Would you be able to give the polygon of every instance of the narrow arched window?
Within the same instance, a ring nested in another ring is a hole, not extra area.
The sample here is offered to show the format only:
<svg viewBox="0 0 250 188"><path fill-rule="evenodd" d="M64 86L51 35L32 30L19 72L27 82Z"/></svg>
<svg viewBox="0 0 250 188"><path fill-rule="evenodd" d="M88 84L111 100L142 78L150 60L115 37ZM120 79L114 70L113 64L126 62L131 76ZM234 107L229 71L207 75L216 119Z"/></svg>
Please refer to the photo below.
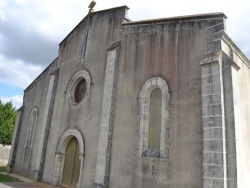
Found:
<svg viewBox="0 0 250 188"><path fill-rule="evenodd" d="M30 123L28 128L27 139L27 146L31 146L32 145L35 129L36 127L35 126L37 119L37 111L33 111L30 118Z"/></svg>
<svg viewBox="0 0 250 188"><path fill-rule="evenodd" d="M38 115L39 112L37 107L34 107L31 111L29 117L29 123L27 128L27 132L26 141L25 143L23 156L22 161L22 174L28 174L30 169L30 162L32 154L33 145L35 133L37 125Z"/></svg>
<svg viewBox="0 0 250 188"><path fill-rule="evenodd" d="M137 150L138 155L144 157L155 157L155 158L159 157L168 158L169 149L165 142L169 139L169 123L168 125L169 108L170 94L169 89L167 83L163 78L159 77L154 77L147 80L143 85L139 93L140 119L139 136L138 134L139 142L139 146Z"/></svg>
<svg viewBox="0 0 250 188"><path fill-rule="evenodd" d="M161 127L161 117L162 99L162 93L160 89L158 88L152 91L150 95L150 108L149 113L150 111L149 122L149 133L148 148L151 149L160 149L160 145Z"/></svg>

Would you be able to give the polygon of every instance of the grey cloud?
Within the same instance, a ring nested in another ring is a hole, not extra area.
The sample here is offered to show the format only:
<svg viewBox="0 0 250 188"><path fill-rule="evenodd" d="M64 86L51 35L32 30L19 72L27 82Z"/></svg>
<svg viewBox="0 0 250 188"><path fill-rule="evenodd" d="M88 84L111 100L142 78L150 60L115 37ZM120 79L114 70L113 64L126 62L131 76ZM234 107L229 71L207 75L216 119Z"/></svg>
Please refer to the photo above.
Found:
<svg viewBox="0 0 250 188"><path fill-rule="evenodd" d="M10 23L0 23L0 34L2 38L0 49L0 53L6 57L12 59L18 59L31 64L45 66L49 64L57 57L58 45L57 43L47 39L37 33L33 30L28 30L22 25L15 23Z"/></svg>

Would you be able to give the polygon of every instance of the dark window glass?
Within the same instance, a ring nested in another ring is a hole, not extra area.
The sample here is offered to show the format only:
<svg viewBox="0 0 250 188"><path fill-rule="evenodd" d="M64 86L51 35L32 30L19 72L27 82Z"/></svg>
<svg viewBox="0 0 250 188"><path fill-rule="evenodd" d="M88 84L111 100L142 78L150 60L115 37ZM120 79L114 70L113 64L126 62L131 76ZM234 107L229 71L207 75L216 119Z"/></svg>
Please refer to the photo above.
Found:
<svg viewBox="0 0 250 188"><path fill-rule="evenodd" d="M148 148L151 149L160 149L160 144L161 126L161 117L162 99L162 94L161 90L157 88L152 91L150 97L150 107L149 132Z"/></svg>
<svg viewBox="0 0 250 188"><path fill-rule="evenodd" d="M74 95L75 101L77 103L81 102L85 95L86 91L86 81L87 80L83 79L77 84Z"/></svg>

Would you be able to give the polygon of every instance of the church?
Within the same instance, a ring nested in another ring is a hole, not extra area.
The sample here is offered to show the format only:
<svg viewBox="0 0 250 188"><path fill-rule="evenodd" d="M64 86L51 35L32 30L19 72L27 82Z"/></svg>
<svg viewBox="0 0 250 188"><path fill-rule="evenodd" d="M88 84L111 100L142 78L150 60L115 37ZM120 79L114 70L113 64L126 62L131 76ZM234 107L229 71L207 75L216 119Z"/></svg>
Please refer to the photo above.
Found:
<svg viewBox="0 0 250 188"><path fill-rule="evenodd" d="M247 188L250 184L250 99L250 62L247 58L226 33L226 15L222 13L212 13L136 21L130 20L127 15L128 7L122 6L94 12L91 6L89 13L83 19L64 39L59 45L58 56L24 91L23 105L18 112L8 165L8 172L21 175L36 181L44 182L55 186L85 188L237 188Z"/></svg>

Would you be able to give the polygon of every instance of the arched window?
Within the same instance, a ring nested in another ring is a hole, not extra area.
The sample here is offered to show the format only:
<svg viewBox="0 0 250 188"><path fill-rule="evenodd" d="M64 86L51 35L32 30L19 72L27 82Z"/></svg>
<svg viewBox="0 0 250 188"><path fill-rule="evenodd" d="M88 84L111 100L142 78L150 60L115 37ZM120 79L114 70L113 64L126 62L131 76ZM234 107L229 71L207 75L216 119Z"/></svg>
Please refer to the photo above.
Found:
<svg viewBox="0 0 250 188"><path fill-rule="evenodd" d="M168 86L165 80L160 77L153 77L145 82L141 89L139 94L140 116L139 144L139 156L148 157L168 157L168 148L166 148L166 141L169 137L169 129L167 129L167 122L169 114L168 107L169 106L170 94Z"/></svg>
<svg viewBox="0 0 250 188"><path fill-rule="evenodd" d="M32 152L33 142L35 134L36 126L37 128L38 113L38 109L37 107L33 107L31 111L29 117L29 122L27 130L26 140L24 148L24 152L22 162L22 173L23 175L27 175L30 167L29 163L30 164Z"/></svg>
<svg viewBox="0 0 250 188"><path fill-rule="evenodd" d="M37 115L37 110L33 110L31 115L30 116L29 126L28 128L27 137L26 141L27 139L26 145L30 147L31 147L31 146L33 142L34 135L36 127L37 117L38 113Z"/></svg>

